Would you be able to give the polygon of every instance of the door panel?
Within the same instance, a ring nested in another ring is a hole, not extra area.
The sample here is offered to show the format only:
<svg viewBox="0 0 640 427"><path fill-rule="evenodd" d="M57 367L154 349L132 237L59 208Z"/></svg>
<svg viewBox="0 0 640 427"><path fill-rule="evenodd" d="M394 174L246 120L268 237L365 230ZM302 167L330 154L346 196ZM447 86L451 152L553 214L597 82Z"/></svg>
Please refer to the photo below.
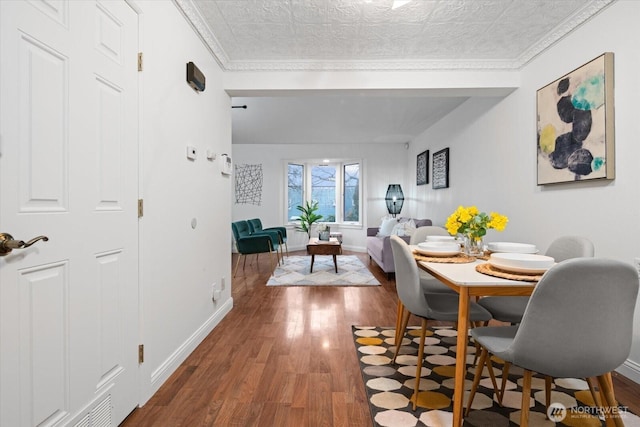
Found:
<svg viewBox="0 0 640 427"><path fill-rule="evenodd" d="M138 133L137 14L123 1L0 1L0 232L11 233L15 239L27 240L43 233L50 240L0 257L0 425L22 426L49 425L118 425L138 402L138 221L137 217Z"/></svg>

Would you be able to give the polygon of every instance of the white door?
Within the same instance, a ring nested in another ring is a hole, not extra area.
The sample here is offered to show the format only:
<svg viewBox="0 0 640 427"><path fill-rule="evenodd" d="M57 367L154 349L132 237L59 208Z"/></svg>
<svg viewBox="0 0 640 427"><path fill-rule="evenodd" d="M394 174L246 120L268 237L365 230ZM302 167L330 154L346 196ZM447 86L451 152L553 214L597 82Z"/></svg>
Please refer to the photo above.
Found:
<svg viewBox="0 0 640 427"><path fill-rule="evenodd" d="M138 221L137 217L138 139L137 15L124 1L0 0L0 233L10 233L15 239L27 241L40 234L50 239L0 257L0 426L117 425L138 403Z"/></svg>

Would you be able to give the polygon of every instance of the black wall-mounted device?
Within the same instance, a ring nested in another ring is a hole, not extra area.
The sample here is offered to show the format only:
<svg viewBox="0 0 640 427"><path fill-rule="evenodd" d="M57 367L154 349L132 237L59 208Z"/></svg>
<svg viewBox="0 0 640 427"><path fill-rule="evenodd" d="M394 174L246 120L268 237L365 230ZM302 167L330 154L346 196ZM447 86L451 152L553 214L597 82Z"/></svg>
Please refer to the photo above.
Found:
<svg viewBox="0 0 640 427"><path fill-rule="evenodd" d="M186 80L193 89L200 92L205 90L205 80L206 80L204 75L193 62L187 62Z"/></svg>

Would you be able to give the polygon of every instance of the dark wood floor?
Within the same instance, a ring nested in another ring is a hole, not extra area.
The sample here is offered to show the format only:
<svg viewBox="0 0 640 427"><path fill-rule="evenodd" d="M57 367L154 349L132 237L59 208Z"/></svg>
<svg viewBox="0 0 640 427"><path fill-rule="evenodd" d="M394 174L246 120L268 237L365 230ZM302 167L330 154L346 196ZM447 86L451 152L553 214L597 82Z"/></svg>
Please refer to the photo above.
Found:
<svg viewBox="0 0 640 427"><path fill-rule="evenodd" d="M166 426L368 426L372 424L351 333L351 325L393 326L395 322L396 304L395 281L391 280L373 263L370 269L383 286L367 287L265 287L270 275L267 256L261 256L260 266L253 261L242 274L242 266L233 281L234 308L148 402L144 407L135 410L123 423L123 427ZM640 386L619 375L613 375L618 400L636 414L640 414ZM359 256L364 263L370 265L367 254L344 252Z"/></svg>

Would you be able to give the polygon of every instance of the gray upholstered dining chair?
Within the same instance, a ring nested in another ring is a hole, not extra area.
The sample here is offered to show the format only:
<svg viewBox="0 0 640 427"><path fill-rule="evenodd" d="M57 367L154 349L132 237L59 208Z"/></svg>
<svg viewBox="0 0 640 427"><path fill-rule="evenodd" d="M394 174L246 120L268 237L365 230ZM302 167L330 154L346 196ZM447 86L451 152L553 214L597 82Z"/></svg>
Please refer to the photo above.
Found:
<svg viewBox="0 0 640 427"><path fill-rule="evenodd" d="M594 258L568 259L556 265L546 272L535 288L519 325L483 327L475 328L470 331L471 335L481 346L482 350L468 402L467 414L473 400L484 364L490 354L524 369L520 426L527 426L528 420L532 371L550 377L586 378L597 377L607 406L617 405L607 375L622 364L629 355L632 341L633 318L639 286L638 274L631 265L620 261ZM549 382L546 391L549 397Z"/></svg>
<svg viewBox="0 0 640 427"><path fill-rule="evenodd" d="M427 324L427 320L449 321L456 322L458 318L458 296L444 293L425 293L420 285L419 270L416 262L408 244L397 236L390 236L395 268L397 295L407 309L406 317L412 314L421 318L421 330L420 341L416 366L416 376L413 400L413 407L415 411L418 399L420 376L424 354L424 346ZM487 321L491 319L490 313L475 303L471 302L469 310L469 320L473 322ZM399 344L395 348L394 362L399 350Z"/></svg>
<svg viewBox="0 0 640 427"><path fill-rule="evenodd" d="M420 285L424 293L445 293L455 295L456 292L423 270L419 270L420 281ZM427 237L431 235L436 236L451 236L445 229L438 226L423 226L416 229L411 236L409 242L410 245L417 245L418 243L425 242ZM403 322L405 311L402 301L398 300L395 330L395 344L396 348L399 346L406 329L407 324ZM407 323L410 316L406 316Z"/></svg>
<svg viewBox="0 0 640 427"><path fill-rule="evenodd" d="M490 312L495 320L515 324L519 323L529 300L529 297L515 296L497 296L481 298L478 303ZM593 257L595 252L593 243L589 239L579 236L564 236L558 238L551 243L546 252L545 255L552 257L557 262L561 262L571 258L588 257Z"/></svg>
<svg viewBox="0 0 640 427"><path fill-rule="evenodd" d="M455 294L456 292L423 270L419 270L420 276L420 283L424 292L443 293L450 293ZM415 245L426 241L427 236L451 236L444 228L437 226L424 226L422 227L418 227L411 236L409 243L411 245Z"/></svg>

